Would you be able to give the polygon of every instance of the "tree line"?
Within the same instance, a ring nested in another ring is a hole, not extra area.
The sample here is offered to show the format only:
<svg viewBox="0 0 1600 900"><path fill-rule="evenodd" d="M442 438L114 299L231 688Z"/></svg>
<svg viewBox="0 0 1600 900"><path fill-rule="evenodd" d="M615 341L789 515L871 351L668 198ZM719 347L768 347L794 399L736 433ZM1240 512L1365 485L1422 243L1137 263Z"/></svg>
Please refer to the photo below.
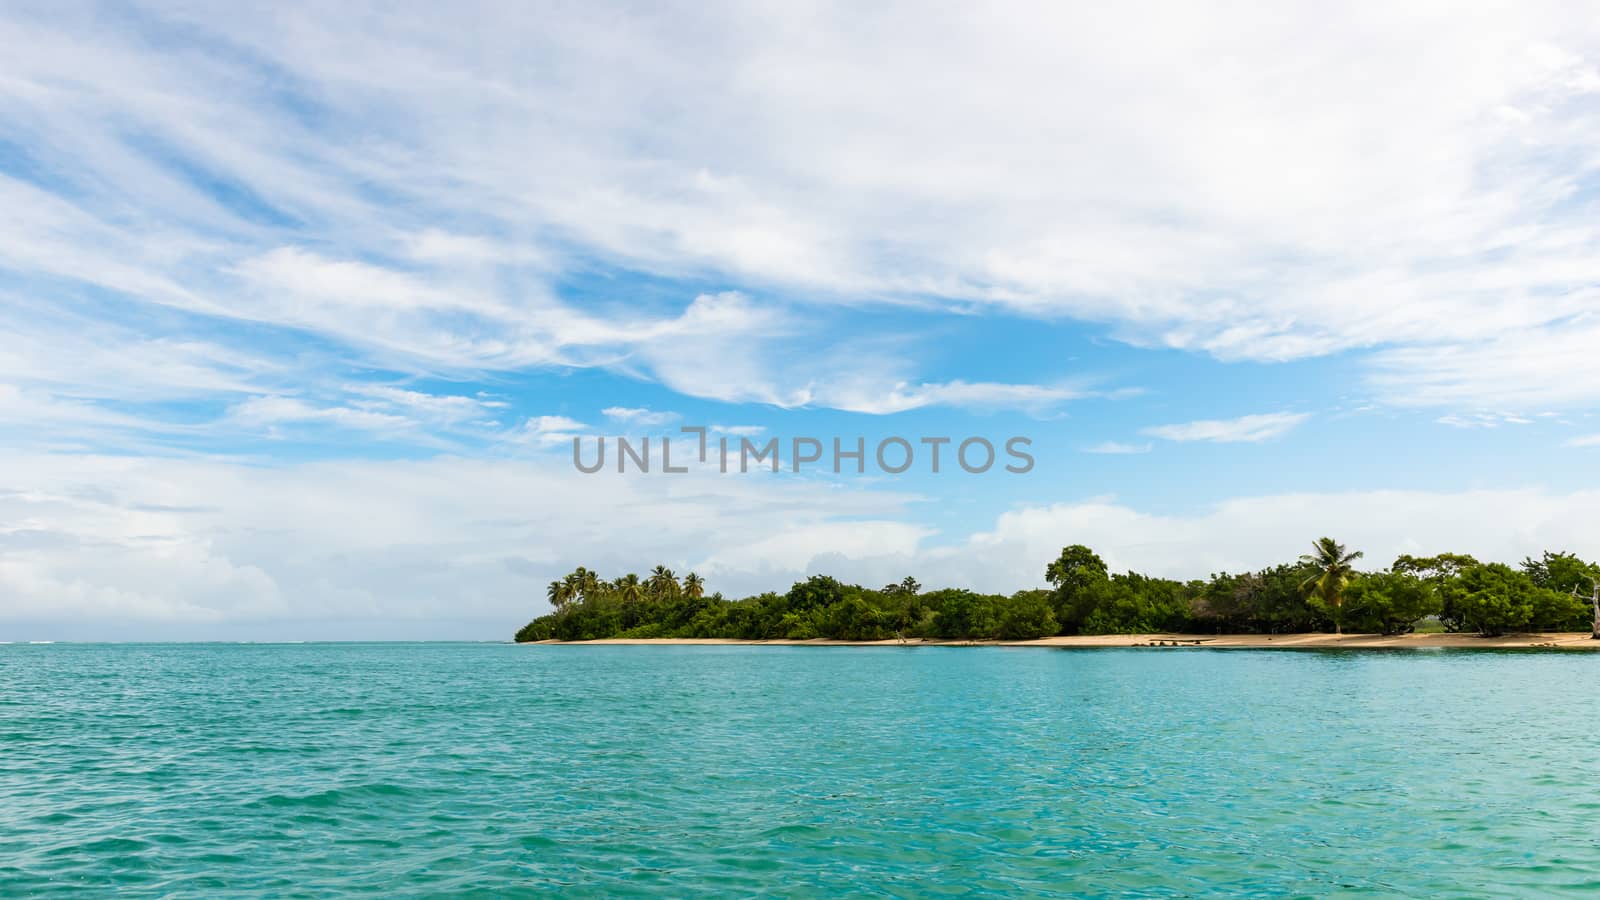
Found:
<svg viewBox="0 0 1600 900"><path fill-rule="evenodd" d="M682 578L659 564L645 579L633 573L609 581L583 566L547 587L552 612L534 619L516 633L516 641L622 638L838 639L1024 640L1049 636L1149 633L1265 633L1332 632L1404 634L1426 620L1448 631L1494 635L1532 631L1600 631L1600 566L1563 551L1525 559L1519 566L1480 561L1468 555L1401 556L1385 569L1363 572L1356 567L1363 555L1325 537L1300 559L1250 573L1218 573L1205 580L1180 581L1131 572L1111 573L1100 556L1084 545L1068 546L1044 568L1047 586L1003 595L952 588L925 590L914 578L872 589L816 574L786 591L736 599L706 593L703 579L692 572Z"/></svg>

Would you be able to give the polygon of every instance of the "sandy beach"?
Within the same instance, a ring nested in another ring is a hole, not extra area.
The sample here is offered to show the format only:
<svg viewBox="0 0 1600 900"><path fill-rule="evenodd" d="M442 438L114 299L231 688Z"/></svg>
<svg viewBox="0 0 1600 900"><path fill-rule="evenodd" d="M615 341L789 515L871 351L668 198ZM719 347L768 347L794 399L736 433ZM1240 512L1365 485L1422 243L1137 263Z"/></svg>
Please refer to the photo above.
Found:
<svg viewBox="0 0 1600 900"><path fill-rule="evenodd" d="M1588 633L1523 633L1487 638L1472 634L1446 633L1414 634L1393 636L1316 633L1277 635L1245 634L1219 635L1181 634L1145 634L1081 636L1061 636L1025 641L980 641L894 640L874 641L687 639L609 639L580 642L547 641L538 643L570 643L607 645L722 645L831 646L983 646L1077 648L1183 648L1250 649L1526 649L1600 650L1600 640L1592 640Z"/></svg>

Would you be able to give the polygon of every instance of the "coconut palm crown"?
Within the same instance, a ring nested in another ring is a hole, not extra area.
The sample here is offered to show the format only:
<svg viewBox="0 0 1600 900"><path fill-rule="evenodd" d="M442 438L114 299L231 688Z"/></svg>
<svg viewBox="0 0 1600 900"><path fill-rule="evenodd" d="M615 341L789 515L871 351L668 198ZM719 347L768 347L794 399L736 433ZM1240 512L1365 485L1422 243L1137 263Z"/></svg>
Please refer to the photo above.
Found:
<svg viewBox="0 0 1600 900"><path fill-rule="evenodd" d="M1361 551L1347 552L1346 546L1329 537L1322 537L1313 543L1314 553L1301 556L1300 562L1315 569L1301 585L1302 589L1309 591L1334 611L1336 634L1342 633L1342 610L1343 592L1354 571L1353 563L1364 556Z"/></svg>

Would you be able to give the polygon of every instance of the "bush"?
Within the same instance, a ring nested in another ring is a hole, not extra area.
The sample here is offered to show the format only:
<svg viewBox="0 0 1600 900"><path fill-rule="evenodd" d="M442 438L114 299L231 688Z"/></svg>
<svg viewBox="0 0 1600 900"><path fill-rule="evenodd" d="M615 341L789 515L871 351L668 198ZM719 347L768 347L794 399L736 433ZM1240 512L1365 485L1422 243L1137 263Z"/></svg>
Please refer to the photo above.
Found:
<svg viewBox="0 0 1600 900"><path fill-rule="evenodd" d="M963 589L947 589L931 592L927 598L934 611L932 629L935 637L946 639L970 639L990 637L997 633L998 625L995 619L993 605L988 598Z"/></svg>
<svg viewBox="0 0 1600 900"><path fill-rule="evenodd" d="M1528 575L1499 563L1479 564L1466 567L1443 583L1440 619L1451 631L1475 631L1487 637L1528 629L1537 616L1560 615L1563 605L1562 595L1545 588L1538 587Z"/></svg>
<svg viewBox="0 0 1600 900"><path fill-rule="evenodd" d="M1355 578L1345 590L1344 611L1347 630L1392 635L1412 632L1417 621L1441 612L1442 604L1436 585L1417 577L1391 572L1379 572Z"/></svg>
<svg viewBox="0 0 1600 900"><path fill-rule="evenodd" d="M997 637L1006 640L1027 640L1054 635L1059 631L1059 625L1054 616L1047 593L1042 591L1018 592L1002 605L995 625Z"/></svg>

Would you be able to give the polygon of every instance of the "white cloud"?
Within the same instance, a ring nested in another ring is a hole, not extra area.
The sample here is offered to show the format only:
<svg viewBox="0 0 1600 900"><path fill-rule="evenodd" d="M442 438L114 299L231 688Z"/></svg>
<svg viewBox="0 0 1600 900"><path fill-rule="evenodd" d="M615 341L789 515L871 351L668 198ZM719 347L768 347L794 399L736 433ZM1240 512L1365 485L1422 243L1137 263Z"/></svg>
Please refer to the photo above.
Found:
<svg viewBox="0 0 1600 900"><path fill-rule="evenodd" d="M1244 442L1260 442L1282 436L1308 419L1310 414L1296 413L1274 413L1249 415L1227 420L1202 420L1181 424L1158 426L1143 429L1143 433L1166 440L1183 442L1200 441L1225 443Z"/></svg>
<svg viewBox="0 0 1600 900"><path fill-rule="evenodd" d="M1096 454L1117 455L1127 455L1149 453L1153 446L1149 443L1137 444L1113 441L1107 441L1084 448L1084 452Z"/></svg>
<svg viewBox="0 0 1600 900"><path fill-rule="evenodd" d="M1364 565L1383 568L1400 554L1467 553L1483 559L1514 563L1545 550L1570 550L1591 559L1600 556L1600 520L1591 514L1600 502L1600 492L1555 493L1539 489L1446 492L1380 491L1291 494L1232 499L1190 515L1152 515L1108 500L1029 507L1002 515L993 530L977 534L957 548L924 552L928 572L947 572L943 580L956 579L965 558L985 557L983 572L968 576L972 584L1003 587L995 572L1021 572L1042 580L1044 564L1067 543L1086 543L1101 553L1113 570L1134 570L1181 579L1203 577L1218 571L1248 571L1298 558L1315 538L1328 534L1366 553Z"/></svg>
<svg viewBox="0 0 1600 900"><path fill-rule="evenodd" d="M1464 429L1485 428L1483 429L1496 428L1504 424L1520 425L1531 424L1533 420L1525 416L1506 413L1485 412L1455 413L1436 418L1437 423Z"/></svg>
<svg viewBox="0 0 1600 900"><path fill-rule="evenodd" d="M526 243L511 244L501 240L479 236L450 233L436 228L427 228L422 231L406 235L401 243L410 258L426 263L472 265L516 264L547 269L553 267L555 261L538 246Z"/></svg>
<svg viewBox="0 0 1600 900"><path fill-rule="evenodd" d="M908 518L915 497L861 485L695 473L667 478L577 474L564 460L336 462L260 467L215 461L12 453L0 471L0 639L166 634L288 637L433 636L502 637L543 608L543 584L582 563L608 574L644 570L657 562L706 575L710 589L739 595L777 589L817 571L873 585L915 574L923 583L1008 591L1042 584L1044 564L1067 543L1087 543L1113 566L1181 578L1258 568L1295 558L1324 533L1363 550L1374 568L1402 553L1462 552L1511 563L1549 548L1600 556L1600 493L1531 489L1457 492L1377 491L1245 497L1187 513L1153 514L1108 499L1031 506L1004 513L985 531L942 536Z"/></svg>
<svg viewBox="0 0 1600 900"><path fill-rule="evenodd" d="M1393 348L1374 355L1370 384L1392 402L1415 406L1487 407L1503 410L1529 411L1560 407L1579 407L1600 401L1596 391L1600 377L1600 319L1592 314L1536 328L1509 329L1503 334L1482 340L1438 346ZM1592 308L1600 297L1588 296L1586 301Z"/></svg>
<svg viewBox="0 0 1600 900"><path fill-rule="evenodd" d="M149 421L108 408L99 404L22 388L0 382L0 425L22 429L46 427L58 435L91 433L96 431L125 429L138 430L153 427Z"/></svg>
<svg viewBox="0 0 1600 900"><path fill-rule="evenodd" d="M403 416L346 407L317 407L296 398L283 396L252 397L236 405L229 412L230 419L242 425L268 427L285 424L304 423L328 423L353 429L385 431L407 428L413 423Z"/></svg>
<svg viewBox="0 0 1600 900"><path fill-rule="evenodd" d="M148 10L122 29L84 13L7 11L0 32L8 51L5 111L19 145L50 149L44 185L0 177L0 267L31 277L77 281L197 313L292 325L410 366L629 365L694 396L798 405L828 396L829 379L765 368L771 346L731 354L725 376L670 348L698 322L565 304L554 297L555 276L590 262L830 303L905 303L1098 320L1130 342L1264 361L1375 347L1372 388L1391 401L1509 410L1600 401L1592 353L1579 353L1565 336L1594 328L1600 228L1588 207L1600 141L1600 26L1581 8L1554 1L1474 7L1397 5L1370 0L1329 12L1321 3L1232 8L1227 16L1173 1L1104 8L1018 4L934 15L913 4L803 11L713 3L668 14L578 6L527 19L490 3L445 20L382 10L331 18L309 4L218 16L202 7ZM867 410L921 402L929 386L916 376L884 382L882 396L841 396ZM182 37L184 54L150 35Z"/></svg>
<svg viewBox="0 0 1600 900"><path fill-rule="evenodd" d="M242 318L312 330L370 350L393 366L414 360L442 367L505 368L563 362L564 346L587 347L624 341L629 325L604 323L571 311L537 292L509 300L444 272L412 272L371 263L330 258L298 248L282 247L243 260L232 269L241 284L241 295L220 312Z"/></svg>
<svg viewBox="0 0 1600 900"><path fill-rule="evenodd" d="M1600 434L1593 434L1584 436L1576 437L1565 442L1565 446L1577 448L1600 447Z"/></svg>
<svg viewBox="0 0 1600 900"><path fill-rule="evenodd" d="M350 404L366 409L383 409L399 411L419 421L441 425L451 425L481 421L508 407L508 402L478 396L446 395L433 394L378 384L347 384L343 390L355 396Z"/></svg>
<svg viewBox="0 0 1600 900"><path fill-rule="evenodd" d="M0 379L74 398L139 402L264 393L269 390L267 385L290 374L290 368L257 349L235 347L214 339L189 339L171 336L149 337L131 327L70 309L68 305L21 292L0 290ZM316 359L300 358L298 376L305 377L316 370Z"/></svg>
<svg viewBox="0 0 1600 900"><path fill-rule="evenodd" d="M679 418L678 414L670 412L659 412L644 408L610 407L602 410L602 414L608 418L627 425L635 425L643 427L650 427L664 425L675 421Z"/></svg>
<svg viewBox="0 0 1600 900"><path fill-rule="evenodd" d="M1046 410L1067 401L1089 396L1087 392L1071 388L1025 384L971 383L958 380L944 383L907 384L902 382L891 386L876 382L844 386L819 392L819 398L825 405L850 411L878 414L896 413L931 406L947 406L981 411L1018 409L1037 412Z"/></svg>
<svg viewBox="0 0 1600 900"><path fill-rule="evenodd" d="M715 589L745 590L785 579L810 556L838 546L908 550L922 530L893 520L907 498L886 492L838 491L820 483L688 474L679 479L579 475L566 459L483 462L458 459L386 463L342 462L260 467L212 461L10 454L0 472L0 634L14 635L18 622L49 622L49 635L96 633L126 638L119 623L144 622L156 633L174 635L178 626L231 627L235 636L252 636L265 621L296 637L379 635L502 637L541 609L543 584L581 563L609 572L644 571L657 562L716 575ZM547 417L532 424L540 430L582 428L569 418Z"/></svg>
<svg viewBox="0 0 1600 900"><path fill-rule="evenodd" d="M935 406L983 410L997 409L1043 411L1070 400L1099 395L1078 387L1019 384L952 382L910 383L902 376L909 364L894 347L873 336L839 340L823 351L792 339L816 328L787 314L765 308L740 292L699 295L678 320L650 327L635 354L649 372L671 388L689 395L732 402L756 402L784 408L811 406L882 415Z"/></svg>
<svg viewBox="0 0 1600 900"><path fill-rule="evenodd" d="M575 438L588 431L591 426L568 417L556 415L530 417L512 439L517 442L533 444L542 447L550 447L569 443Z"/></svg>
<svg viewBox="0 0 1600 900"><path fill-rule="evenodd" d="M384 440L404 440L418 446L440 449L453 447L457 438L506 439L503 427L493 416L507 407L506 402L477 396L431 394L383 384L343 384L338 402L314 403L296 396L274 395L251 397L231 406L225 418L213 427L234 427L262 431L273 437L286 437L285 427L326 426L362 432Z"/></svg>

